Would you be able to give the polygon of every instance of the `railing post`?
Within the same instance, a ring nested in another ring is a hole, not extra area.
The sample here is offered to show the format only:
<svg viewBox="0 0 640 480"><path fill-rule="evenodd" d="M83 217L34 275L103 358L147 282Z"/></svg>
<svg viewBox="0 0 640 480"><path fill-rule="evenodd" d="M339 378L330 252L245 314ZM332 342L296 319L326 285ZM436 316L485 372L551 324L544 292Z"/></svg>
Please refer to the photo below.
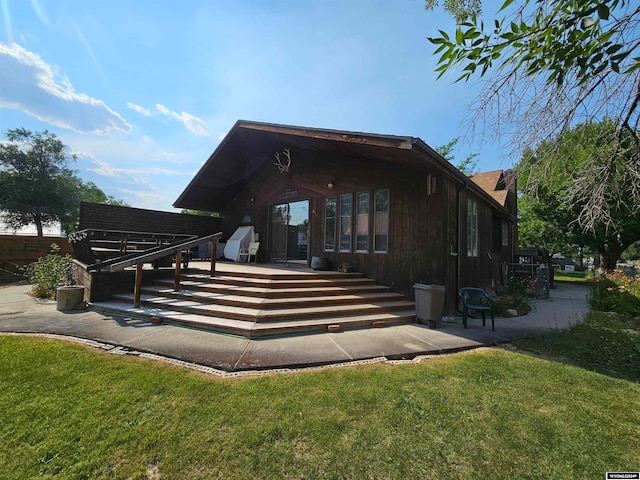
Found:
<svg viewBox="0 0 640 480"><path fill-rule="evenodd" d="M213 239L212 238L211 249L211 254L210 256L211 266L210 277L214 277L216 273L215 271L216 257L218 239L217 237Z"/></svg>
<svg viewBox="0 0 640 480"><path fill-rule="evenodd" d="M143 264L144 263L140 262L136 264L135 282L134 291L134 307L136 308L140 306L141 289L142 283L142 274Z"/></svg>
<svg viewBox="0 0 640 480"><path fill-rule="evenodd" d="M181 249L176 252L176 263L174 281L174 291L179 291L180 287L180 281L182 261L182 251Z"/></svg>

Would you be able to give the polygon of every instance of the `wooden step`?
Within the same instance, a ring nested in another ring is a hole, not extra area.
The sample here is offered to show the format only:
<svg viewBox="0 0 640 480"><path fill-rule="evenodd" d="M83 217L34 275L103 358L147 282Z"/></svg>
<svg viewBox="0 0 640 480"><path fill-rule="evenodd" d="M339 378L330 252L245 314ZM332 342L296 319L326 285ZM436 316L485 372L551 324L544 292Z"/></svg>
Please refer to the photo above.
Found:
<svg viewBox="0 0 640 480"><path fill-rule="evenodd" d="M300 287L278 288L273 289L266 286L259 287L221 284L192 280L185 280L180 283L181 290L205 292L234 295L239 294L246 296L265 298L277 298L304 297L339 295L375 293L389 292L388 287L369 282L362 285L335 285L315 287ZM169 287L173 287L173 280L165 279L160 279L155 282L157 286Z"/></svg>
<svg viewBox="0 0 640 480"><path fill-rule="evenodd" d="M154 295L141 295L140 301L142 305L162 307L164 309L217 317L217 316L239 320L262 322L276 321L295 320L326 316L339 317L354 315L370 314L378 312L383 313L400 310L406 310L414 307L414 303L406 301L373 302L348 305L331 305L306 307L306 306L283 308L274 310L270 310L233 306L208 304L191 300L170 298ZM133 294L119 294L112 297L116 300L133 304Z"/></svg>
<svg viewBox="0 0 640 480"><path fill-rule="evenodd" d="M155 285L142 288L143 294L186 300L191 300L203 303L252 308L267 309L306 307L333 305L345 305L357 303L366 303L404 300L403 295L384 290L380 292L355 294L351 293L339 295L298 296L295 289L291 289L291 295L280 298L268 298L243 295L243 290L232 293L217 293L183 290L177 292L168 287Z"/></svg>
<svg viewBox="0 0 640 480"><path fill-rule="evenodd" d="M388 326L415 322L415 309L369 315L356 315L348 317L333 317L329 316L303 320L261 323L175 311L144 305L135 309L131 303L112 301L92 304L92 308L101 311L145 318L159 319L164 323L204 329L224 333L243 336L249 338L257 338L278 335L302 333L327 332L331 326L333 331L360 328L369 328L375 326Z"/></svg>
<svg viewBox="0 0 640 480"><path fill-rule="evenodd" d="M272 267L226 265L212 278L207 271L188 270L181 277L180 290L174 293L172 280L159 279L152 285L143 285L140 308L133 308L133 294L116 294L111 302L94 303L93 308L124 314L159 318L169 323L240 335L250 338L297 333L337 331L349 328L367 328L415 322L415 304L359 273L317 272L302 268L281 269Z"/></svg>
<svg viewBox="0 0 640 480"><path fill-rule="evenodd" d="M169 310L151 305L143 305L137 308L133 306L132 302L126 302L115 300L111 301L91 303L91 308L98 311L145 318L152 320L160 319L164 323L177 324L192 327L205 329L223 333L247 336L246 334L251 331L255 322L232 319L220 317L213 317L184 312Z"/></svg>
<svg viewBox="0 0 640 480"><path fill-rule="evenodd" d="M314 271L308 270L290 271L282 270L270 271L266 270L262 271L220 271L215 277L211 277L209 271L201 269L188 268L182 272L182 277L196 277L217 278L218 275L223 276L232 276L242 278L250 278L272 280L300 280L313 278L314 279L359 278L364 278L363 274L358 272L343 273L334 271Z"/></svg>
<svg viewBox="0 0 640 480"><path fill-rule="evenodd" d="M280 288L316 287L339 286L362 285L375 285L376 281L361 276L357 277L318 278L313 276L306 276L302 278L277 279L233 276L227 275L221 275L214 277L210 277L206 275L183 275L180 280L196 280L223 285L232 285L246 287L259 287L275 289Z"/></svg>

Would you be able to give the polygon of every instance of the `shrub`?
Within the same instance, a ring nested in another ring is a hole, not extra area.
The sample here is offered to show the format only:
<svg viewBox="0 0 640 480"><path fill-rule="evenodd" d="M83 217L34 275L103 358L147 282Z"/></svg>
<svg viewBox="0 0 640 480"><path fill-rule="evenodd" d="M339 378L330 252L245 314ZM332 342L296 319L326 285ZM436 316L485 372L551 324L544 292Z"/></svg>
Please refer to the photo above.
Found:
<svg viewBox="0 0 640 480"><path fill-rule="evenodd" d="M526 295L514 293L501 293L494 299L493 308L493 313L498 316L507 316L507 310L516 310L518 315L525 315L531 311L530 298Z"/></svg>
<svg viewBox="0 0 640 480"><path fill-rule="evenodd" d="M72 258L69 254L63 256L60 253L60 247L56 244L51 245L52 251L47 255L39 259L25 268L25 273L28 279L33 285L31 292L34 297L41 298L45 298L54 299L57 286L68 284L71 276Z"/></svg>
<svg viewBox="0 0 640 480"><path fill-rule="evenodd" d="M536 281L529 277L512 277L507 281L507 286L501 289L497 290L492 309L494 314L498 316L507 316L507 310L516 310L518 316L525 315L531 311L531 302L534 295L528 294L529 284Z"/></svg>
<svg viewBox="0 0 640 480"><path fill-rule="evenodd" d="M621 270L616 270L593 278L591 285L591 289L588 298L594 310L614 312L630 317L640 316L640 277L636 278L632 278L626 275Z"/></svg>

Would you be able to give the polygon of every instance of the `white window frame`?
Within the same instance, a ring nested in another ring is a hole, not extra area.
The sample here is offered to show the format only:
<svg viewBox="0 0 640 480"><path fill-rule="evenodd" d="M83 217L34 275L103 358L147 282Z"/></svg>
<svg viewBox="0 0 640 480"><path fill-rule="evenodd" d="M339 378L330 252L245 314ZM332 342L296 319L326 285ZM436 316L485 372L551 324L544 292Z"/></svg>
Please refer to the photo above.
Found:
<svg viewBox="0 0 640 480"><path fill-rule="evenodd" d="M339 213L338 244L339 252L348 253L352 252L353 244L353 193L344 193L339 196ZM345 215L345 200L349 207L349 213ZM343 243L346 239L348 236L348 245L343 247Z"/></svg>
<svg viewBox="0 0 640 480"><path fill-rule="evenodd" d="M355 221L355 249L356 253L369 253L371 244L370 232L371 230L370 223L371 225L371 192L357 192L355 198L355 213L354 217ZM366 213L359 213L360 203L360 197L366 195ZM358 237L366 237L366 249L362 249L358 248L359 244ZM360 232L359 229L361 223L366 226L366 232ZM360 215L364 216L366 221L360 222Z"/></svg>
<svg viewBox="0 0 640 480"><path fill-rule="evenodd" d="M389 253L390 234L389 236L390 216L390 191L387 187L383 189L379 189L374 191L374 220L373 229L374 253ZM386 192L387 197L386 206L386 232L383 234L386 238L386 244L383 249L380 249L377 241L378 235L376 228L378 224L377 220L378 208L378 193Z"/></svg>
<svg viewBox="0 0 640 480"><path fill-rule="evenodd" d="M337 222L338 219L337 214L337 207L338 205L336 197L325 197L323 207L323 245L324 251L329 252L336 252L336 244ZM327 214L328 212L327 205L329 201L334 201L334 212L333 221L334 225L333 232L333 248L327 248Z"/></svg>

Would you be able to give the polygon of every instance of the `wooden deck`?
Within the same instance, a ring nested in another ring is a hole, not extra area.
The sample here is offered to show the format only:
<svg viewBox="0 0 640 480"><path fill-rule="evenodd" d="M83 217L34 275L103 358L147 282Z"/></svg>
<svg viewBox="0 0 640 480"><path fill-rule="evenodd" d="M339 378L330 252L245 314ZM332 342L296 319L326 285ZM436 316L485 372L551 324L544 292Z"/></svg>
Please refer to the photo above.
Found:
<svg viewBox="0 0 640 480"><path fill-rule="evenodd" d="M253 338L283 334L337 331L354 328L370 328L415 321L415 305L400 294L395 293L358 273L321 272L312 270L305 265L217 263L215 278L208 275L208 263L190 262L188 269L181 273L179 290L175 290L173 280L158 280L142 287L140 306L135 309L133 293L115 295L112 301L93 303L94 309L127 315L147 317L157 321L194 327Z"/></svg>

